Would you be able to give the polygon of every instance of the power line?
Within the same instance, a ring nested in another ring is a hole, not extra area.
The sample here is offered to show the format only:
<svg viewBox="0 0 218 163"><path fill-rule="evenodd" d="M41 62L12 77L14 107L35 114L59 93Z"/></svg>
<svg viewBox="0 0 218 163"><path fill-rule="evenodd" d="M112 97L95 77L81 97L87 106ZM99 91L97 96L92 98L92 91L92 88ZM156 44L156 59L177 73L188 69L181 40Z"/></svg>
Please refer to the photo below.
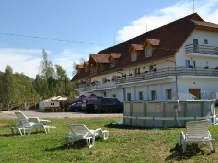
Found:
<svg viewBox="0 0 218 163"><path fill-rule="evenodd" d="M101 44L97 43L93 43L83 42L68 40L59 39L53 38L46 38L34 36L29 36L17 34L7 33L0 32L0 34L12 36L19 37L24 37L36 39L50 40L54 41L69 42L78 43L85 44L89 44L102 45L106 45L113 46L109 44L105 44L99 43Z"/></svg>
<svg viewBox="0 0 218 163"><path fill-rule="evenodd" d="M94 43L82 42L69 40L65 40L52 38L46 38L34 36L30 36L15 34L8 33L4 33L0 32L0 34L19 37L24 37L38 39L50 40L54 41L69 42L77 43L86 44L90 44L101 45L99 46L103 45L107 45L112 46L114 45L106 44L102 44L100 39L100 35L99 37L100 43ZM180 50L178 49L172 49L160 48L158 49L169 50ZM147 26L146 27L147 29Z"/></svg>

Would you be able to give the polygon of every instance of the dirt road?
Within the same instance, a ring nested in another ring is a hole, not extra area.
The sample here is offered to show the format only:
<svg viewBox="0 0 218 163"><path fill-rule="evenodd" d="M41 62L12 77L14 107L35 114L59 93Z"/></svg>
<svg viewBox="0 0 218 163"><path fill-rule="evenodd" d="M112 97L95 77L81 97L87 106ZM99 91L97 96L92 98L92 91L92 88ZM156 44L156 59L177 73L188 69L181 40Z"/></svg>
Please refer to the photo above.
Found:
<svg viewBox="0 0 218 163"><path fill-rule="evenodd" d="M28 117L32 117L47 118L62 118L66 117L71 118L82 118L99 117L121 117L124 115L121 113L111 113L109 114L105 113L93 114L89 114L82 112L51 112L33 111L29 111L23 110L25 111L21 111ZM15 116L15 111L1 111L0 114L0 119L17 119L16 114Z"/></svg>

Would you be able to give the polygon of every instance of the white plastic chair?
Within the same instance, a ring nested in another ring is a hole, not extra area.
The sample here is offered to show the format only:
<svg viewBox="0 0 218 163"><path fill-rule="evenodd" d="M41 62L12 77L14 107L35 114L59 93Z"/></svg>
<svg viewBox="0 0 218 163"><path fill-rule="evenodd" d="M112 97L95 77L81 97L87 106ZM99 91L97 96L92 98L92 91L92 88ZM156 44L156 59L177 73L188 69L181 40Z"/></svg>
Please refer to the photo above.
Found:
<svg viewBox="0 0 218 163"><path fill-rule="evenodd" d="M181 132L180 137L179 144L183 146L183 153L187 152L186 151L186 145L187 143L196 142L209 142L212 151L215 152L215 142L211 135L209 131L210 121L208 120L203 120L201 121L197 121L187 122L186 125L186 133Z"/></svg>
<svg viewBox="0 0 218 163"><path fill-rule="evenodd" d="M68 146L71 142L73 144L75 140L80 139L86 139L86 142L89 148L93 147L95 143L95 137L98 136L102 136L104 140L108 139L109 133L109 131L107 130L103 130L100 128L99 128L95 130L91 130L87 128L84 124L68 124L67 126L70 128L73 133L72 135L71 131L66 137L66 142Z"/></svg>
<svg viewBox="0 0 218 163"><path fill-rule="evenodd" d="M47 130L50 131L51 128L53 132L55 128L54 126L43 125L42 123L38 123L30 122L28 117L21 112L22 111L18 111L16 112L15 113L18 118L17 123L15 126L11 127L11 131L13 136L14 134L14 130L15 130L21 134L19 135L26 135L26 131L28 131L28 135L29 135L33 129L37 129L36 130L38 133L38 129L42 129L47 133L46 129Z"/></svg>

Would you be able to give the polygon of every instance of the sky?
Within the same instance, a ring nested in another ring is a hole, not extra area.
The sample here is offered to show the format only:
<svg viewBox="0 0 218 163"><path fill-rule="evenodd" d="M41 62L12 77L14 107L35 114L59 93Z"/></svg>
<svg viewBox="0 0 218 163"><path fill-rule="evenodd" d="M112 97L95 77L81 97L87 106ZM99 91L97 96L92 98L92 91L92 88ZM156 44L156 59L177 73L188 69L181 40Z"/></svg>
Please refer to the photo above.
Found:
<svg viewBox="0 0 218 163"><path fill-rule="evenodd" d="M90 54L96 54L101 50L110 47L166 24L196 12L206 21L218 24L218 0L153 0L151 1L141 0L66 0L62 1L58 0L18 0L1 0L0 5L0 71L4 72L7 65L11 66L14 72L22 73L34 79L39 72L40 63L42 60L42 48L48 53L48 60L55 64L62 66L66 71L69 78L73 78L73 63L80 64L82 58L88 61Z"/></svg>

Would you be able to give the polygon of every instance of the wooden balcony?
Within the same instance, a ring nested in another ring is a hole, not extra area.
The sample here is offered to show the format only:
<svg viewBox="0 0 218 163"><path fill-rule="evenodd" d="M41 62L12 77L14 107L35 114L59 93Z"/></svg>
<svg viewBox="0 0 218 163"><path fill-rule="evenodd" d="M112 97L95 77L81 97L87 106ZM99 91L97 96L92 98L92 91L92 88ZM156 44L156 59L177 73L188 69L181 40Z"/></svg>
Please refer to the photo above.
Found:
<svg viewBox="0 0 218 163"><path fill-rule="evenodd" d="M185 46L185 50L186 54L195 53L203 54L218 55L218 48L217 46L213 46L199 45L190 44Z"/></svg>

